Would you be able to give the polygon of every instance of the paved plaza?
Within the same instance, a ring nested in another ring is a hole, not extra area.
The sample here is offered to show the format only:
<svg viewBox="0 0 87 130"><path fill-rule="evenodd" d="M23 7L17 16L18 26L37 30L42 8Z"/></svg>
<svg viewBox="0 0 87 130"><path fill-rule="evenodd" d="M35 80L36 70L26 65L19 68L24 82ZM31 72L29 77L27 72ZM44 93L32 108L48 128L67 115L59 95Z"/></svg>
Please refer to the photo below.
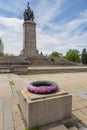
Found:
<svg viewBox="0 0 87 130"><path fill-rule="evenodd" d="M19 76L14 74L0 74L0 130L25 130L26 126L26 125L21 114L19 104L19 99L18 94L19 88L26 87L28 83L33 82L31 81L42 80L48 80L52 81L57 82L60 88L60 92L62 90L64 90L72 94L73 98L73 102L72 106L73 114L79 119L80 123L86 127L87 127L87 73L85 72L81 72L79 73L69 73L51 74L47 74L29 75L23 75ZM21 82L21 81L25 83L25 87Z"/></svg>

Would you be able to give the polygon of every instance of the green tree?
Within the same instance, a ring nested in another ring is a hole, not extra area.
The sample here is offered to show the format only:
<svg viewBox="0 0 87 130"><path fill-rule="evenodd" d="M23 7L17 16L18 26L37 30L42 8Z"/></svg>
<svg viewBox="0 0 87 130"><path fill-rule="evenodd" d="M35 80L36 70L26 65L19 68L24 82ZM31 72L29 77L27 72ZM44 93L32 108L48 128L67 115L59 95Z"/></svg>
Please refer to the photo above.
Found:
<svg viewBox="0 0 87 130"><path fill-rule="evenodd" d="M59 53L55 51L51 53L50 56L50 57L55 58L60 57L60 53Z"/></svg>
<svg viewBox="0 0 87 130"><path fill-rule="evenodd" d="M87 52L85 47L82 52L82 62L84 65L87 64Z"/></svg>
<svg viewBox="0 0 87 130"><path fill-rule="evenodd" d="M3 56L4 52L3 54L4 47L4 45L2 39L2 38L0 38L0 56Z"/></svg>
<svg viewBox="0 0 87 130"><path fill-rule="evenodd" d="M77 50L72 50L70 49L66 54L65 59L71 61L79 63L80 61L79 51Z"/></svg>

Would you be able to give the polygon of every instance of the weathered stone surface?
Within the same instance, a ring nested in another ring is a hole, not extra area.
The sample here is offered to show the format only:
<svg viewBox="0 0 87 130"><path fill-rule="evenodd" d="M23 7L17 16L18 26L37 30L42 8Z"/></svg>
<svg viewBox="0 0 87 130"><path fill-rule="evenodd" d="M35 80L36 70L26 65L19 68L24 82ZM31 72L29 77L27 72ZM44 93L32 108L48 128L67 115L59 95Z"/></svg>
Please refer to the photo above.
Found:
<svg viewBox="0 0 87 130"><path fill-rule="evenodd" d="M51 129L49 130L68 130L64 125L60 125Z"/></svg>
<svg viewBox="0 0 87 130"><path fill-rule="evenodd" d="M17 74L26 74L28 71L28 65L15 65L14 68L14 73Z"/></svg>
<svg viewBox="0 0 87 130"><path fill-rule="evenodd" d="M61 122L67 127L76 126L77 128L78 124L78 120L73 114L70 118L62 120Z"/></svg>
<svg viewBox="0 0 87 130"><path fill-rule="evenodd" d="M35 22L25 21L24 20L23 28L24 32L23 36L24 36L23 42L24 40L23 47L23 54L25 55L29 55L27 56L32 55L37 55L38 53L37 49L36 48L36 23Z"/></svg>
<svg viewBox="0 0 87 130"><path fill-rule="evenodd" d="M72 96L67 94L59 95L55 95L52 97L46 97L46 95L43 99L43 97L39 99L36 99L37 96L33 98L36 100L31 100L29 96L27 96L25 92L23 94L23 90L20 90L20 104L22 112L27 123L27 126L30 128L37 126L40 126L45 125L51 123L57 122L63 119L71 117L72 113Z"/></svg>
<svg viewBox="0 0 87 130"><path fill-rule="evenodd" d="M0 106L0 130L3 130L3 110L1 110L2 106L1 108Z"/></svg>
<svg viewBox="0 0 87 130"><path fill-rule="evenodd" d="M49 129L46 130L68 130L64 125L60 125Z"/></svg>
<svg viewBox="0 0 87 130"><path fill-rule="evenodd" d="M19 109L17 105L13 105L12 108L13 117L15 129L18 130L24 130L25 128L24 122Z"/></svg>
<svg viewBox="0 0 87 130"><path fill-rule="evenodd" d="M73 126L74 127L69 128L69 130L80 130L78 129L77 128Z"/></svg>

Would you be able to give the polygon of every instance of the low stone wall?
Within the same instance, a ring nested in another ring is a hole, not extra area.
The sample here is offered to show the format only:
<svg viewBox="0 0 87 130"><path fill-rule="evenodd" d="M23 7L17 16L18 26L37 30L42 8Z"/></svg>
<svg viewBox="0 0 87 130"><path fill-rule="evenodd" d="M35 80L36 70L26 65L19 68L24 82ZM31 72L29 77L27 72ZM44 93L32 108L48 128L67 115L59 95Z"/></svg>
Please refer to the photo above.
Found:
<svg viewBox="0 0 87 130"><path fill-rule="evenodd" d="M22 74L26 74L28 71L28 65L14 65L16 66L4 67L0 67L0 73L9 73Z"/></svg>
<svg viewBox="0 0 87 130"><path fill-rule="evenodd" d="M50 73L66 73L81 72L87 72L87 66L71 66L73 67L69 66L65 66L67 67L63 66L58 67L54 66L52 67L48 66L40 67L42 66L36 67L32 67L30 66L29 68L29 65L13 65L15 66L11 65L13 66L0 66L0 73L8 73L23 74L35 74Z"/></svg>
<svg viewBox="0 0 87 130"><path fill-rule="evenodd" d="M13 73L13 67L0 67L0 73Z"/></svg>
<svg viewBox="0 0 87 130"><path fill-rule="evenodd" d="M28 65L16 65L12 68L15 68L13 70L15 74L26 74L28 71Z"/></svg>
<svg viewBox="0 0 87 130"><path fill-rule="evenodd" d="M40 67L28 67L28 74L37 74L50 73L69 73L82 72L87 72L87 66L57 66L59 67L53 66L54 67L46 66L42 67L38 66Z"/></svg>

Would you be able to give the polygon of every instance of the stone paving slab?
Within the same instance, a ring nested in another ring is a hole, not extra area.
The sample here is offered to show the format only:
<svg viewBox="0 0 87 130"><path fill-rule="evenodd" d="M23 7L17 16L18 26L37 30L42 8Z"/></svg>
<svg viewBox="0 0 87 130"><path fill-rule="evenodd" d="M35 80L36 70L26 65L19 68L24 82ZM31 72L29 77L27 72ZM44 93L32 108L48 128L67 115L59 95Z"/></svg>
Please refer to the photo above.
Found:
<svg viewBox="0 0 87 130"><path fill-rule="evenodd" d="M68 130L64 125L60 125L59 126L49 129L51 130Z"/></svg>
<svg viewBox="0 0 87 130"><path fill-rule="evenodd" d="M18 92L20 88L27 88L29 82L27 82L24 80L23 79L21 83L21 79L17 80L18 79L14 79L13 81Z"/></svg>
<svg viewBox="0 0 87 130"><path fill-rule="evenodd" d="M3 126L3 108L2 110L3 103L4 102L0 101L0 130L2 130Z"/></svg>
<svg viewBox="0 0 87 130"><path fill-rule="evenodd" d="M80 109L81 112L87 116L87 107Z"/></svg>
<svg viewBox="0 0 87 130"><path fill-rule="evenodd" d="M40 127L40 129L38 130L68 130L68 128L67 128L62 124L53 124L49 125Z"/></svg>
<svg viewBox="0 0 87 130"><path fill-rule="evenodd" d="M5 107L4 112L4 130L11 129L12 128L13 130L14 127L12 115L11 107L10 106L6 106L8 107Z"/></svg>
<svg viewBox="0 0 87 130"><path fill-rule="evenodd" d="M14 96L12 94L11 87L8 81L4 81L6 82L0 82L0 98L5 98Z"/></svg>
<svg viewBox="0 0 87 130"><path fill-rule="evenodd" d="M11 106L2 106L2 109L0 109L0 130L25 130L25 123L24 123L22 115L19 109L18 105L13 105Z"/></svg>
<svg viewBox="0 0 87 130"><path fill-rule="evenodd" d="M14 97L10 98L5 98L1 99L3 100L3 106L8 106L16 104L19 104L19 98L15 98Z"/></svg>
<svg viewBox="0 0 87 130"><path fill-rule="evenodd" d="M70 130L79 130L75 127L71 127L71 128L68 129Z"/></svg>
<svg viewBox="0 0 87 130"><path fill-rule="evenodd" d="M5 74L0 74L0 83L3 82L8 81L9 77Z"/></svg>
<svg viewBox="0 0 87 130"><path fill-rule="evenodd" d="M14 125L16 130L24 130L25 129L24 122L19 109L17 105L13 105L12 108L13 115Z"/></svg>
<svg viewBox="0 0 87 130"><path fill-rule="evenodd" d="M15 129L15 126L17 130L24 130L25 125L24 124L20 111L16 113L15 109L16 110L15 106L19 108L17 104L19 104L19 101L17 96L13 96L15 95L16 89L17 91L22 87L23 87L20 83L21 81L25 82L26 85L31 82L38 80L48 80L53 81L59 84L60 89L61 89L68 92L73 95L73 105L72 103L73 108L73 112L75 116L79 119L79 121L87 127L87 100L82 97L78 96L75 95L76 92L80 91L87 90L87 73L83 73L84 72L80 73L71 73L53 74L47 74L29 75L24 75L20 76L13 74L0 74L0 116L0 130L2 130L4 122L3 118L6 118L7 121L7 117L4 117L5 111L5 107L10 107L11 109L10 113L12 114L13 120L13 125ZM18 86L11 86L13 87L11 90L11 87L9 86L3 85L3 83L4 81L6 84L10 82L8 81L15 81L20 82L16 85ZM18 119L22 120L17 124L16 120L18 120ZM6 130L15 130L12 128L10 128ZM9 120L11 120L11 116L10 115ZM2 84L4 87L5 89L2 88ZM13 89L14 93L14 95L13 94L12 89ZM3 96L1 90L3 90ZM3 98L1 96L2 94ZM20 126L17 125L20 124ZM14 113L13 111L14 109ZM13 116L14 114L14 118ZM4 127L5 129L5 126Z"/></svg>
<svg viewBox="0 0 87 130"><path fill-rule="evenodd" d="M0 130L3 130L3 110L1 111L0 109Z"/></svg>

